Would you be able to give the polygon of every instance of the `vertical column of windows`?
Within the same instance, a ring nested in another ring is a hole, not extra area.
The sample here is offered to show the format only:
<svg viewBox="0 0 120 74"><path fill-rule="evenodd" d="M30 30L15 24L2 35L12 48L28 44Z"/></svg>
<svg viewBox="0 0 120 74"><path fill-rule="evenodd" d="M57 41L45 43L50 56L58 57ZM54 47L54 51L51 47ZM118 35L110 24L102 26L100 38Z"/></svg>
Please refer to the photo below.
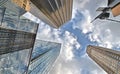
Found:
<svg viewBox="0 0 120 74"><path fill-rule="evenodd" d="M115 70L119 70L117 69L119 65L118 66L119 60L119 55L115 54L116 53L111 53L111 49L110 51L107 51L107 49L105 50L93 48L92 50L91 48L92 53L91 51L91 55L95 57L97 60L102 61L99 63L103 63L109 68L116 73L118 72ZM113 50L112 49L112 51L113 51ZM101 57L103 58L100 58ZM110 71L109 70L109 72L110 72Z"/></svg>

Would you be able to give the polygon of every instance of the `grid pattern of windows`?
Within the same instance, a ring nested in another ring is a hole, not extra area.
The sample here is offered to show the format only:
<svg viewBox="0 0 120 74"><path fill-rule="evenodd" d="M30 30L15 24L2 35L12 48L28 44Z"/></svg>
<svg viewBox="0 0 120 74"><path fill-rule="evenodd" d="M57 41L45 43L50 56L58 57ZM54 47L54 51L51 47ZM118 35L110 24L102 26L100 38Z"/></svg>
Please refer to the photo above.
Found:
<svg viewBox="0 0 120 74"><path fill-rule="evenodd" d="M53 64L58 56L60 52L61 46L61 44L60 43L50 42L46 41L36 40L34 48L32 54L31 62L30 63L28 74L48 74L48 73L53 65ZM33 54L36 53L35 55Z"/></svg>
<svg viewBox="0 0 120 74"><path fill-rule="evenodd" d="M73 0L31 0L32 3L46 16L47 16L48 19L54 23L55 24L50 25L56 28L58 28L65 23L71 19L72 11L72 6ZM43 21L45 21L44 19Z"/></svg>
<svg viewBox="0 0 120 74"><path fill-rule="evenodd" d="M34 34L26 32L19 31L13 30L8 29L0 28L0 54L3 54L16 51L26 49L33 47L33 45L36 34Z"/></svg>
<svg viewBox="0 0 120 74"><path fill-rule="evenodd" d="M0 74L26 74L28 66L30 55L30 53L32 49L31 47L30 49L28 49L16 52L6 54L0 55Z"/></svg>
<svg viewBox="0 0 120 74"><path fill-rule="evenodd" d="M22 31L33 33L36 33L38 26L38 24L28 19L23 16L19 16L19 13L12 11L11 10L4 7L0 7L0 22L1 22L0 26L4 28L17 30Z"/></svg>
<svg viewBox="0 0 120 74"><path fill-rule="evenodd" d="M99 65L109 74L120 74L120 51L117 51L105 48L96 46L88 46L87 51L88 55Z"/></svg>

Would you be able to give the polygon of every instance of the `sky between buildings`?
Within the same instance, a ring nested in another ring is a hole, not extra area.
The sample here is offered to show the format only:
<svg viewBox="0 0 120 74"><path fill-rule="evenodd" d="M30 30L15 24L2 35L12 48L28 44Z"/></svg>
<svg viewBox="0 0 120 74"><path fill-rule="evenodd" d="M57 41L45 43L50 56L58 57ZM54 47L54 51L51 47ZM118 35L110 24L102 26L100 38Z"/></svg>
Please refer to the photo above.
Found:
<svg viewBox="0 0 120 74"><path fill-rule="evenodd" d="M106 74L106 72L99 67L92 59L90 59L86 53L86 49L87 45L94 45L101 46L114 49L119 50L120 46L120 32L119 27L120 29L120 23L113 22L105 20L101 20L97 19L95 22L91 23L90 23L92 19L93 19L100 13L95 10L100 6L107 6L107 0L72 0L74 1L73 12L72 20L64 24L61 28L57 29L54 29L44 23L45 22L40 21L39 20L40 24L37 36L37 39L51 41L62 43L61 53L49 74ZM112 17L112 14L110 18L117 20L120 20L120 16L116 17ZM38 19L33 19L36 20Z"/></svg>

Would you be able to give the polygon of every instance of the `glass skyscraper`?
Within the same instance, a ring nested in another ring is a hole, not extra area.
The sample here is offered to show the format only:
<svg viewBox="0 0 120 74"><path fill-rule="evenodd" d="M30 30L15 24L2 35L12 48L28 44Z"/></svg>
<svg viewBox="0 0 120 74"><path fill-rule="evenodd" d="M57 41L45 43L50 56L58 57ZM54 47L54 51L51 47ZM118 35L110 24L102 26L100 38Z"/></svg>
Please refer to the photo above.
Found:
<svg viewBox="0 0 120 74"><path fill-rule="evenodd" d="M51 42L47 41L36 40L36 43L35 41L38 27L38 23L36 23L24 17L23 14L26 13L26 10L20 6L21 2L20 4L19 2L17 6L17 0L0 0L0 74L46 74L49 72L60 53L61 45L60 43ZM18 2L21 1L25 2L30 0L18 0ZM26 3L22 3L24 7L24 5Z"/></svg>
<svg viewBox="0 0 120 74"><path fill-rule="evenodd" d="M59 43L52 42L46 41L36 40L34 48L32 53L31 60L29 67L28 74L48 74L48 73L52 67L55 61L59 55L60 54L61 44Z"/></svg>
<svg viewBox="0 0 120 74"><path fill-rule="evenodd" d="M0 0L0 74L26 74L27 72L30 59L34 44L36 36L38 25L38 24L24 17L23 15L26 11L22 8L18 6L13 2L11 1L13 0Z"/></svg>
<svg viewBox="0 0 120 74"><path fill-rule="evenodd" d="M37 23L33 22L30 20L21 15L21 12L25 12L25 10L21 10L23 9L19 7L15 4L10 1L12 0L8 0L4 1L2 0L0 4L1 4L0 9L0 23L1 21L0 26L0 55L3 54L7 53L21 50L28 49L33 47L36 36L38 25ZM17 6L17 10L16 8ZM19 10L20 8L20 12Z"/></svg>

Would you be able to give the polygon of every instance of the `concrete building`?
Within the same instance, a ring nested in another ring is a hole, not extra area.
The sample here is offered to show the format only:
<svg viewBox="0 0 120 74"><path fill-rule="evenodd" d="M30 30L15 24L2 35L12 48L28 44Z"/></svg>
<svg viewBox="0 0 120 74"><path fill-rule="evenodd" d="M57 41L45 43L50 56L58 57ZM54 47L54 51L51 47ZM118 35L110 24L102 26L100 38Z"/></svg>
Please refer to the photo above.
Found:
<svg viewBox="0 0 120 74"><path fill-rule="evenodd" d="M89 56L90 57L103 69L109 74L120 74L120 51L118 51L110 49L97 46L93 46L89 45L87 48L87 53Z"/></svg>
<svg viewBox="0 0 120 74"><path fill-rule="evenodd" d="M61 44L59 43L46 41L38 40L36 40L34 48L32 53L31 60L29 66L28 74L48 74L49 72L52 68L53 67L56 60L60 53L61 48Z"/></svg>
<svg viewBox="0 0 120 74"><path fill-rule="evenodd" d="M58 28L64 24L71 19L72 13L72 8L73 0L29 0L31 1L30 6L31 4L31 8L30 13L37 17L43 21L47 24L48 24L53 27L56 28Z"/></svg>

